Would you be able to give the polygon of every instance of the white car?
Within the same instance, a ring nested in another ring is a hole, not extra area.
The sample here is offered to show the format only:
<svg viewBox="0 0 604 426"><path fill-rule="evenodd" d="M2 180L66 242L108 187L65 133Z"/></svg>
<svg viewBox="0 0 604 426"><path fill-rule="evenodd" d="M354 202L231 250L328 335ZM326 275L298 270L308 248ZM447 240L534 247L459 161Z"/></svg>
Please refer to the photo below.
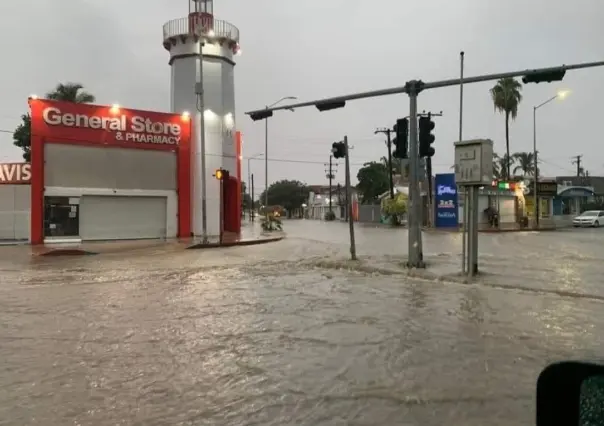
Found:
<svg viewBox="0 0 604 426"><path fill-rule="evenodd" d="M573 227L599 227L601 223L604 223L604 211L598 210L589 210L591 211L586 211L581 214L573 219Z"/></svg>

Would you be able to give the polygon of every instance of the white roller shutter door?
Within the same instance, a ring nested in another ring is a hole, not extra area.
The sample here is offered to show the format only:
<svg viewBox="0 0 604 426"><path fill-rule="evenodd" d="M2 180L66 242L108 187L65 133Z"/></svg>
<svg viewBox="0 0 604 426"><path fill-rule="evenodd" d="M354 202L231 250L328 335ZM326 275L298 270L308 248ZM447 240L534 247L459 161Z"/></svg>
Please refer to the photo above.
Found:
<svg viewBox="0 0 604 426"><path fill-rule="evenodd" d="M82 240L146 239L166 238L167 208L167 197L113 196L92 196L84 195L80 201L80 218L79 227Z"/></svg>

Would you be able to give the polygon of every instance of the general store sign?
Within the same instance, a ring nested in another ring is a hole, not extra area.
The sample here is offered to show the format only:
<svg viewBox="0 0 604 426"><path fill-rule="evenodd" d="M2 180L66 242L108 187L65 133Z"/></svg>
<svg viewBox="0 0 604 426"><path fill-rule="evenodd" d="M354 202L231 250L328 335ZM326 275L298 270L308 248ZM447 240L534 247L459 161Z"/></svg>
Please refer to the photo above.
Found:
<svg viewBox="0 0 604 426"><path fill-rule="evenodd" d="M129 116L123 113L90 115L86 114L76 114L62 111L58 106L50 106L43 109L42 118L45 123L50 126L61 126L65 127L108 131L114 133L114 137L118 141L145 143L176 145L180 142L182 131L180 123L155 121L150 118L133 114Z"/></svg>
<svg viewBox="0 0 604 426"><path fill-rule="evenodd" d="M29 184L31 179L31 165L28 163L0 163L0 184Z"/></svg>
<svg viewBox="0 0 604 426"><path fill-rule="evenodd" d="M187 115L133 110L124 108L75 103L42 99L30 99L32 126L32 135L37 135L48 141L63 143L81 143L106 144L136 148L175 150L179 147L188 146L190 140L191 120Z"/></svg>

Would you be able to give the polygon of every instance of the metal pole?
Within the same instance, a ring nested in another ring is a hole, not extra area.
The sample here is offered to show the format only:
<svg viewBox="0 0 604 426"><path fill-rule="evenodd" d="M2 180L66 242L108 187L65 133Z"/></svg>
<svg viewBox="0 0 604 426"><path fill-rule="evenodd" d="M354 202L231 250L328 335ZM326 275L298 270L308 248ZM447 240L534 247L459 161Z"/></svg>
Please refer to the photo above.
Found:
<svg viewBox="0 0 604 426"><path fill-rule="evenodd" d="M348 217L350 240L350 252L352 261L357 259L356 253L356 249L354 229L354 223L352 201L351 182L350 169L349 148L347 135L344 138L345 150L346 154L345 161L345 179L346 191L347 205Z"/></svg>
<svg viewBox="0 0 604 426"><path fill-rule="evenodd" d="M265 198L264 202L265 208L265 215L268 215L268 192L269 188L268 179L268 116L265 120ZM265 107L268 109L268 106Z"/></svg>
<svg viewBox="0 0 604 426"><path fill-rule="evenodd" d="M251 158L248 158L248 167L247 171L248 175L247 186L247 191L248 195L251 195L251 186L250 188L251 182ZM251 204L248 210L249 210L250 217L249 219L251 220L253 209L253 200L251 200Z"/></svg>
<svg viewBox="0 0 604 426"><path fill-rule="evenodd" d="M410 167L409 186L410 206L408 238L408 267L420 268L424 266L423 262L421 226L421 199L419 189L418 175L419 170L417 114L417 97L416 86L417 82L413 81L408 83L409 91L410 108L409 131L409 163Z"/></svg>
<svg viewBox="0 0 604 426"><path fill-rule="evenodd" d="M392 160L391 145L392 145L391 140L391 129L387 129L386 133L387 135L388 157L387 157L389 172L389 177L390 193L391 199L394 199L394 195L393 174Z"/></svg>
<svg viewBox="0 0 604 426"><path fill-rule="evenodd" d="M497 204L497 229L500 230L501 228L501 223L500 204L500 191L498 187L497 190L497 198L496 196Z"/></svg>
<svg viewBox="0 0 604 426"><path fill-rule="evenodd" d="M472 219L473 223L472 242L472 262L470 266L470 270L473 277L478 274L478 239L479 207L479 186L473 186L472 188L474 195L473 193L472 213L473 217Z"/></svg>
<svg viewBox="0 0 604 426"><path fill-rule="evenodd" d="M223 243L224 225L224 186L222 178L219 181L219 189L220 193L219 202L219 243L221 244Z"/></svg>
<svg viewBox="0 0 604 426"><path fill-rule="evenodd" d="M464 195L464 202L462 226L462 273L466 273L466 259L467 243L468 209L468 192L467 187L462 187ZM464 58L465 54L462 50L460 53L460 95L459 118L459 141L463 141L463 89L464 67Z"/></svg>
<svg viewBox="0 0 604 426"><path fill-rule="evenodd" d="M472 249L472 243L473 241L471 237L473 234L473 205L474 201L473 199L474 193L471 187L465 187L467 196L464 206L464 210L467 227L467 250L465 262L465 270L470 277L472 276L471 271L471 265L472 261L471 257Z"/></svg>
<svg viewBox="0 0 604 426"><path fill-rule="evenodd" d="M533 139L534 173L534 192L533 196L534 204L534 228L537 229L539 228L539 217L540 213L539 209L538 190L538 171L537 150L536 117L537 107L533 107Z"/></svg>
<svg viewBox="0 0 604 426"><path fill-rule="evenodd" d="M199 46L199 92L200 125L201 158L202 194L202 199L201 203L202 213L202 242L208 244L207 221L207 185L206 162L206 150L205 127L205 118L204 114L205 110L204 102L203 77L203 47L204 45L203 38L200 37Z"/></svg>
<svg viewBox="0 0 604 426"><path fill-rule="evenodd" d="M426 174L428 194L428 220L427 226L432 227L434 223L433 193L432 168L432 161L431 157L425 157L426 167Z"/></svg>
<svg viewBox="0 0 604 426"><path fill-rule="evenodd" d="M329 180L329 209L330 215L333 211L332 206L332 182L333 174L332 170L333 166L333 155L330 155L329 162L329 176L328 174Z"/></svg>
<svg viewBox="0 0 604 426"><path fill-rule="evenodd" d="M250 178L251 182L251 221L254 222L255 211L254 210L255 203L254 192L254 174L252 173Z"/></svg>

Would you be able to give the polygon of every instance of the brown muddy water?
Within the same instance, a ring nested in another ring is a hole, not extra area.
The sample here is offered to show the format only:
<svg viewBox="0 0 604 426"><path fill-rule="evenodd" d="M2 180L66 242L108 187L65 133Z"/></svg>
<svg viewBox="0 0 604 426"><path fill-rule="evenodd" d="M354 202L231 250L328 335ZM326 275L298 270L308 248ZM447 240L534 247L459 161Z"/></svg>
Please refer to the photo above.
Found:
<svg viewBox="0 0 604 426"><path fill-rule="evenodd" d="M185 252L161 247L124 253L74 258L31 259L21 247L0 247L0 425L159 425L464 425L469 426L534 424L535 381L540 370L551 361L570 358L601 359L604 351L603 230L589 230L543 233L519 233L481 236L481 267L488 273L476 284L462 284L445 277L459 268L460 239L452 234L424 235L430 275L410 279L399 270L406 249L405 230L358 228L360 266L347 263L346 225L295 221L286 222L287 240L261 246Z"/></svg>

